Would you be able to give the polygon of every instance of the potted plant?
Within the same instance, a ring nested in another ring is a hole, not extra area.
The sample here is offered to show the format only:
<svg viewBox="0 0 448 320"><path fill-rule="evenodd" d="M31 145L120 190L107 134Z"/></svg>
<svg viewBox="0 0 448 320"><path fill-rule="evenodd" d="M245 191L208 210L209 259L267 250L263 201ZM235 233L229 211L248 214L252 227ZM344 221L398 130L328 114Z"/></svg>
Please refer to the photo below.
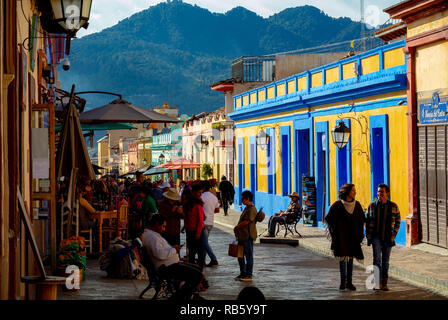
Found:
<svg viewBox="0 0 448 320"><path fill-rule="evenodd" d="M59 276L69 276L65 273L67 266L74 265L79 268L79 272L80 281L85 278L86 266L86 261L85 238L83 237L72 237L61 241L59 251L57 257L57 268Z"/></svg>

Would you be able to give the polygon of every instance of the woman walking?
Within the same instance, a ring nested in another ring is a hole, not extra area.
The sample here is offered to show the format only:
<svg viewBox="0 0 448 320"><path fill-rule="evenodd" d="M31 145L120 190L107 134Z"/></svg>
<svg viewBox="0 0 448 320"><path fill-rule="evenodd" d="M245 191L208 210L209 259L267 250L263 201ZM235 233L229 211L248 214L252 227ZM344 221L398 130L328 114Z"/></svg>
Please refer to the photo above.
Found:
<svg viewBox="0 0 448 320"><path fill-rule="evenodd" d="M202 270L205 263L205 249L203 245L204 229L205 229L204 222L204 214L203 207L204 203L201 198L203 187L201 183L197 183L192 185L191 195L186 195L186 199L183 203L183 210L185 214L184 226L186 230L186 237L188 253L188 263L195 263L195 256L198 255L198 264Z"/></svg>
<svg viewBox="0 0 448 320"><path fill-rule="evenodd" d="M341 284L339 290L357 290L352 282L353 262L353 257L362 262L364 258L361 246L364 236L364 231L365 217L363 209L360 203L355 200L356 194L356 190L354 184L344 184L339 191L339 200L332 205L325 219L328 225L332 240L331 247L333 251L335 258L339 260Z"/></svg>

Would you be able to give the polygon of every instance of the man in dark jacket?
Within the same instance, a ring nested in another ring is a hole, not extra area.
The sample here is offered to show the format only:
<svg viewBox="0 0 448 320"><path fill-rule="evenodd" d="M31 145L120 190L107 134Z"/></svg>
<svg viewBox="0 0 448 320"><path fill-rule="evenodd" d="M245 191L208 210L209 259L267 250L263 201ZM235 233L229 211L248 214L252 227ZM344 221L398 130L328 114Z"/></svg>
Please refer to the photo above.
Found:
<svg viewBox="0 0 448 320"><path fill-rule="evenodd" d="M234 188L231 182L227 180L226 176L222 176L221 181L219 185L219 187L221 198L222 206L224 211L224 215L227 216L228 212L229 204L233 203L234 196L235 192Z"/></svg>
<svg viewBox="0 0 448 320"><path fill-rule="evenodd" d="M373 245L373 264L379 268L380 272L380 285L379 290L388 291L389 289L387 285L388 279L389 260L392 247L395 246L395 238L399 230L401 221L399 208L396 204L388 199L390 192L389 186L382 184L378 185L377 193L378 199L370 204L368 208L366 226L366 234L368 246Z"/></svg>

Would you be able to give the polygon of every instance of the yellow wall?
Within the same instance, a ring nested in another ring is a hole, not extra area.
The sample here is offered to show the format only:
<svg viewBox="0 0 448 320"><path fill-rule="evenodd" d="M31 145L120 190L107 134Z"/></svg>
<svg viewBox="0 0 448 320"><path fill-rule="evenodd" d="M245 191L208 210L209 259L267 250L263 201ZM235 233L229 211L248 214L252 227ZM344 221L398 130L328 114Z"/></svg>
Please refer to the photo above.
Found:
<svg viewBox="0 0 448 320"><path fill-rule="evenodd" d="M236 108L241 107L241 98L237 98L239 99L236 99Z"/></svg>
<svg viewBox="0 0 448 320"><path fill-rule="evenodd" d="M354 71L354 62L350 62L352 63L345 64L342 66L343 70L343 80L351 78L356 77L356 75Z"/></svg>
<svg viewBox="0 0 448 320"><path fill-rule="evenodd" d="M369 116L388 114L389 132L389 146L390 150L389 159L389 166L391 194L391 200L398 203L403 220L408 213L408 169L407 156L408 152L407 137L407 106L396 106L371 110L363 112L357 112L356 115L366 117L368 123ZM360 125L352 118L351 122L352 134L352 182L357 186L357 199L365 208L370 202L371 197L370 176L370 145L369 128L365 126L365 120L360 120L367 135L362 136ZM280 126L291 126L291 189L295 188L294 156L295 152L293 128L293 121L276 123L235 129L235 138L245 137L245 162L246 188L250 188L250 179L248 149L248 137L256 135L261 128L275 128L276 168L277 177L276 184L276 194L281 196L281 157L280 150L281 146L280 133ZM258 191L267 192L267 170L266 165L267 151L257 147L257 163ZM330 139L329 145L330 167L330 199L331 203L337 200L336 179L336 148ZM355 105L395 98L406 97L406 91L398 92L380 95L354 100ZM297 110L273 115L254 118L249 121L240 121L235 124L240 124L272 118L298 115ZM331 129L335 127L338 114L315 117L314 122L329 121L329 135L331 140ZM345 101L312 108L311 112L322 109L328 109L346 106L354 101ZM354 148L361 138L361 142L357 148L368 154L359 154ZM347 118L356 116L353 112L349 114L341 114L340 118ZM238 180L238 160L235 165L235 175Z"/></svg>
<svg viewBox="0 0 448 320"><path fill-rule="evenodd" d="M339 67L334 67L336 68L329 69L325 71L326 73L326 84L328 84L334 82L339 81Z"/></svg>
<svg viewBox="0 0 448 320"><path fill-rule="evenodd" d="M243 101L242 105L245 106L249 104L249 97L250 96L247 95L243 96Z"/></svg>
<svg viewBox="0 0 448 320"><path fill-rule="evenodd" d="M285 88L285 84L281 84L277 85L277 96L280 96L285 95L286 91Z"/></svg>
<svg viewBox="0 0 448 320"><path fill-rule="evenodd" d="M300 77L302 78L298 78L298 91L303 90L307 88L307 77Z"/></svg>
<svg viewBox="0 0 448 320"><path fill-rule="evenodd" d="M296 91L295 80L292 80L288 82L288 93L292 93Z"/></svg>
<svg viewBox="0 0 448 320"><path fill-rule="evenodd" d="M384 67L385 69L405 64L405 57L403 53L403 48L399 48L387 51L384 52Z"/></svg>
<svg viewBox="0 0 448 320"><path fill-rule="evenodd" d="M322 76L322 72L317 72L319 73L312 74L311 77L311 87L323 86L322 85L323 78Z"/></svg>
<svg viewBox="0 0 448 320"><path fill-rule="evenodd" d="M256 92L252 93L250 95L250 102L251 104L256 102L257 100L256 101L257 96L256 98L257 95Z"/></svg>
<svg viewBox="0 0 448 320"><path fill-rule="evenodd" d="M390 147L389 161L391 200L398 204L403 219L408 215L408 167L407 156L408 152L407 135L407 118L406 114L407 110L406 106L396 106L365 111L355 113L359 116L364 116L368 123L369 116L377 115L388 114L389 130L389 149ZM369 128L364 127L366 123L363 119L359 119L368 135L362 135L361 131L361 127L356 120L350 119L352 132L351 138L352 150L352 183L356 185L357 194L356 198L365 209L370 202L371 197L370 176L370 139ZM336 153L337 149L330 139L329 146L330 168L330 202L332 203L337 200L336 173ZM315 122L328 121L329 127L329 135L331 135L331 130L337 123L338 115L330 115L315 118ZM353 113L348 114L341 114L340 117L345 118L354 117ZM359 146L355 149L359 149L368 154L360 153L353 148L360 142Z"/></svg>
<svg viewBox="0 0 448 320"><path fill-rule="evenodd" d="M361 60L362 70L362 74L364 75L375 72L379 71L379 56L378 54L376 55L365 58Z"/></svg>
<svg viewBox="0 0 448 320"><path fill-rule="evenodd" d="M448 10L444 11L436 14L414 22L412 22L407 25L408 29L407 34L408 37L412 37L422 33L448 25Z"/></svg>
<svg viewBox="0 0 448 320"><path fill-rule="evenodd" d="M258 101L260 102L265 100L265 90L263 89L264 90L259 90L258 93Z"/></svg>
<svg viewBox="0 0 448 320"><path fill-rule="evenodd" d="M274 86L267 88L267 99L269 99L274 98L275 94L275 90Z"/></svg>
<svg viewBox="0 0 448 320"><path fill-rule="evenodd" d="M292 120L285 122L280 122L272 125L256 126L235 129L235 133L236 139L244 137L245 159L244 158L245 166L244 170L245 174L245 182L244 184L245 188L250 189L250 176L249 137L256 136L260 129L270 128L274 127L275 131L275 144L276 148L275 155L277 180L276 181L276 194L281 195L281 152L280 127L285 126L290 126L291 130L291 139L290 143L291 147L291 168L293 168L293 153L294 151L292 130L293 124ZM267 148L263 149L257 145L257 163L258 191L267 192ZM238 154L236 154L235 173L236 185L238 185ZM291 177L291 188L294 189L294 181ZM236 153L238 153L238 147L236 147ZM290 172L293 178L294 173Z"/></svg>
<svg viewBox="0 0 448 320"><path fill-rule="evenodd" d="M441 95L448 94L448 50L448 41L440 41L428 45L417 48L416 57L416 89L419 93L419 98L430 98L434 90L439 90Z"/></svg>

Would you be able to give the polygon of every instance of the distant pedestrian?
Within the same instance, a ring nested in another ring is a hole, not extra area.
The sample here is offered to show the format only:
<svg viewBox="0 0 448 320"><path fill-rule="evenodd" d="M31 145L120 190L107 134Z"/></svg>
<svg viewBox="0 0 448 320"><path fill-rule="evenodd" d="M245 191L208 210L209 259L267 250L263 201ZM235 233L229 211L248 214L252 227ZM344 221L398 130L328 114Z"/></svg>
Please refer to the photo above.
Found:
<svg viewBox="0 0 448 320"><path fill-rule="evenodd" d="M356 194L356 189L354 184L344 184L339 191L339 200L332 205L325 219L328 225L332 240L331 247L335 257L339 260L340 272L340 277L341 281L339 289L342 290L348 289L353 291L357 288L352 284L353 264L353 257L362 262L364 256L361 247L361 243L364 237L364 229L365 217L363 209L360 203L355 200Z"/></svg>
<svg viewBox="0 0 448 320"><path fill-rule="evenodd" d="M222 205L224 211L224 215L227 216L228 214L228 210L229 206L233 203L235 191L233 186L231 182L227 180L226 176L222 176L221 181L219 185L219 188Z"/></svg>
<svg viewBox="0 0 448 320"><path fill-rule="evenodd" d="M158 203L158 212L166 218L166 229L162 233L163 238L165 238L169 244L173 246L180 245L180 240L181 222L180 220L184 218L183 209L179 202L180 198L175 188L170 188L167 192L163 193L164 199Z"/></svg>
<svg viewBox="0 0 448 320"><path fill-rule="evenodd" d="M209 267L218 265L217 259L211 247L210 246L209 241L210 233L213 227L214 223L214 214L219 212L219 202L217 197L210 191L211 187L211 183L206 180L201 183L203 183L204 191L201 197L204 203L204 211L205 219L204 223L205 227L205 236L203 237L205 250L211 260L207 266Z"/></svg>
<svg viewBox="0 0 448 320"><path fill-rule="evenodd" d="M238 258L238 261L240 269L240 274L234 280L247 281L253 281L253 243L257 237L256 221L257 211L253 203L253 193L247 190L242 193L242 204L246 206L240 217L238 225L233 229L239 245L243 245L244 249L243 258Z"/></svg>
<svg viewBox="0 0 448 320"><path fill-rule="evenodd" d="M388 291L388 274L390 254L393 246L395 246L395 238L399 230L401 221L400 212L397 204L389 200L390 190L389 186L385 184L379 184L377 190L378 199L370 204L367 211L366 234L368 246L373 245L373 264L379 268L380 274L380 285L379 290Z"/></svg>
<svg viewBox="0 0 448 320"><path fill-rule="evenodd" d="M158 208L150 187L146 185L142 188L141 195L143 199L142 206L142 221L145 222L149 221L152 216L156 213L158 212Z"/></svg>
<svg viewBox="0 0 448 320"><path fill-rule="evenodd" d="M203 187L201 183L197 182L192 184L191 189L191 193L187 195L183 205L183 210L185 215L184 226L186 233L186 237L188 253L188 263L195 263L196 255L198 256L198 264L202 269L205 263L205 249L203 244L204 230L204 212L203 207L204 203L201 197L203 191Z"/></svg>

